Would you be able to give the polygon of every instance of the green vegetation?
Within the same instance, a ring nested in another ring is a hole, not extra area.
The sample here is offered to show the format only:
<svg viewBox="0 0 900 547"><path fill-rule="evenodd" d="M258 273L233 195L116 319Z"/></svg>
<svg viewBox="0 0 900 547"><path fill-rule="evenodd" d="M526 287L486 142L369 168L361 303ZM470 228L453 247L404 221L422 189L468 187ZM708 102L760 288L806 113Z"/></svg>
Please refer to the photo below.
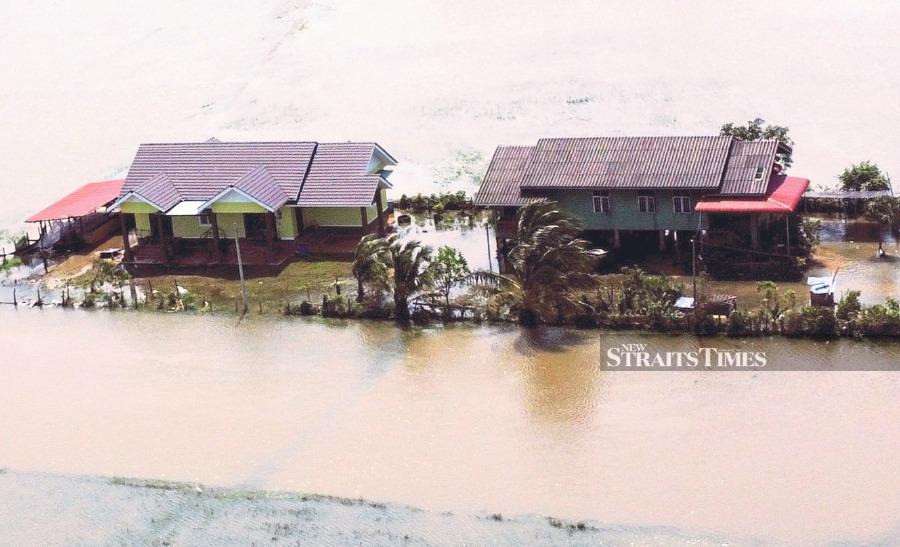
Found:
<svg viewBox="0 0 900 547"><path fill-rule="evenodd" d="M395 233L386 238L388 252L385 256L392 270L392 286L395 309L395 317L400 321L406 321L410 319L409 298L419 290L427 285L427 280L424 274L432 260L432 248L421 244L418 240L403 240Z"/></svg>
<svg viewBox="0 0 900 547"><path fill-rule="evenodd" d="M443 246L438 249L433 260L426 271L426 276L430 284L443 296L445 303L444 316L449 319L450 313L450 293L453 288L461 284L464 279L471 273L466 260L455 248Z"/></svg>
<svg viewBox="0 0 900 547"><path fill-rule="evenodd" d="M900 198L889 196L884 196L872 199L867 202L864 209L864 214L867 219L880 224L878 252L880 256L885 254L883 247L883 233L885 228L889 228L900 222Z"/></svg>
<svg viewBox="0 0 900 547"><path fill-rule="evenodd" d="M890 178L885 172L884 174L876 163L868 161L864 161L845 169L838 177L841 184L841 189L845 191L876 191L889 190L891 187Z"/></svg>
<svg viewBox="0 0 900 547"><path fill-rule="evenodd" d="M339 286L351 283L352 275L350 261L302 261L289 264L277 274L248 278L246 283L251 311L260 310L265 313L282 313L289 303L301 300L312 302L334 291L336 279ZM136 277L135 282L147 295L155 291L167 298L174 291L175 283L192 295L194 301L201 303L208 302L211 311L233 311L240 300L240 284L235 272L229 272L232 277L224 278L220 275L157 275Z"/></svg>
<svg viewBox="0 0 900 547"><path fill-rule="evenodd" d="M862 310L862 307L859 299L860 295L860 291L851 290L844 294L840 299L837 305L836 317L840 320L847 321L853 320L857 318Z"/></svg>
<svg viewBox="0 0 900 547"><path fill-rule="evenodd" d="M379 238L374 234L368 234L361 239L357 246L352 266L352 273L357 282L357 294L356 301L361 304L365 298L365 286L374 284L381 288L386 285L388 271L381 257L387 252L387 243L385 239Z"/></svg>
<svg viewBox="0 0 900 547"><path fill-rule="evenodd" d="M22 259L16 256L12 256L11 258L5 258L0 264L0 274L8 275L12 268L20 266L23 264Z"/></svg>
<svg viewBox="0 0 900 547"><path fill-rule="evenodd" d="M723 124L720 129L720 135L725 136L732 136L739 139L747 141L754 141L772 139L778 139L789 146L793 146L793 140L788 136L789 128L784 126L765 124L765 120L761 118L756 118L753 120L748 121L746 125L736 125L732 123ZM792 163L792 153L785 154L779 153L776 158L776 162L785 168L789 168Z"/></svg>
<svg viewBox="0 0 900 547"><path fill-rule="evenodd" d="M466 195L465 191L449 192L428 195L418 194L412 196L402 195L396 205L398 209L418 213L424 212L463 211L468 211L472 209L472 200Z"/></svg>
<svg viewBox="0 0 900 547"><path fill-rule="evenodd" d="M559 210L555 202L530 204L520 209L516 218L515 244L505 258L511 273L503 274L480 271L473 274L473 281L481 285L495 288L502 300L516 312L520 323L530 325L540 322L561 322L583 310L579 300L580 294L596 287L596 278L592 275L603 252L591 249L589 242L580 238L582 230L576 221Z"/></svg>

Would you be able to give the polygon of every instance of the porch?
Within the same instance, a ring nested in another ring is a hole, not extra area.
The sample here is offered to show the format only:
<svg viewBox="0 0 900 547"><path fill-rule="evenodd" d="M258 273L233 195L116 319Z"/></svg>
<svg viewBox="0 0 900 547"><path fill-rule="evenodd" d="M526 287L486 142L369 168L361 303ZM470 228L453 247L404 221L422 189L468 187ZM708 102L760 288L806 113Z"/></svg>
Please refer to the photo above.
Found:
<svg viewBox="0 0 900 547"><path fill-rule="evenodd" d="M337 258L349 258L353 256L360 238L367 233L373 233L377 230L374 225L365 229L319 228L302 230L295 239L284 240L280 239L269 240L257 238L239 237L236 243L234 238L220 237L216 239L207 233L201 238L183 238L170 236L162 240L153 232L138 230L128 230L128 254L125 263L139 265L160 265L180 267L200 267L210 265L238 265L237 249L240 245L241 261L244 265L280 266L296 259Z"/></svg>

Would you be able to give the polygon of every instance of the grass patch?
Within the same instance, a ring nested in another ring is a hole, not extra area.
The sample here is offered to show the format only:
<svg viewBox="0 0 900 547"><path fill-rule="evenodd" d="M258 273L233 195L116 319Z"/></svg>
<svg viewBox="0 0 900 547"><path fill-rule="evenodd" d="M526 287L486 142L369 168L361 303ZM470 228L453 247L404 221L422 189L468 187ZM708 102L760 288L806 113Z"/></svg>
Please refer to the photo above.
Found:
<svg viewBox="0 0 900 547"><path fill-rule="evenodd" d="M325 260L295 262L288 265L276 275L251 277L246 280L247 289L251 312L258 312L261 306L264 313L280 313L288 302L297 303L309 297L313 302L320 301L323 293L333 294L335 281L340 283L343 294L355 294L355 283L351 271L351 263L346 261ZM199 302L208 301L214 311L233 311L240 297L240 279L201 275L167 274L137 277L136 281L145 291L152 283L153 289L164 293L173 292L176 280L179 286L187 290Z"/></svg>

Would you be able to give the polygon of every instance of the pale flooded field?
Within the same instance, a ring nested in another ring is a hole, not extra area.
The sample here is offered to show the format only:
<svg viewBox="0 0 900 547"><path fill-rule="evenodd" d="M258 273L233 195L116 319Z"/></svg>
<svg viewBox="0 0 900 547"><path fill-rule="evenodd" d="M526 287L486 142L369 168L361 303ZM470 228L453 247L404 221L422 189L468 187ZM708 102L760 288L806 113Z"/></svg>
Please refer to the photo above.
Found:
<svg viewBox="0 0 900 547"><path fill-rule="evenodd" d="M391 323L251 318L238 325L233 317L11 309L0 309L0 466L12 470L2 484L41 484L58 479L22 480L20 472L113 476L188 481L244 490L286 490L364 499L465 514L546 515L608 527L669 530L671 543L693 537L721 537L733 543L899 542L900 480L895 451L900 443L900 344L894 342L820 341L777 339L737 340L488 326L401 330ZM643 343L655 351L684 351L710 346L767 352L769 362L784 368L840 369L861 362L877 372L619 372L599 368L607 349L624 343ZM87 517L56 522L55 527L105 521L119 509L124 516L147 500L120 493L95 505L76 495L80 487L70 485L61 499L83 501L77 512ZM0 521L30 523L29 508L43 507L20 491L20 504L0 510ZM430 542L453 542L456 536L437 536Z"/></svg>

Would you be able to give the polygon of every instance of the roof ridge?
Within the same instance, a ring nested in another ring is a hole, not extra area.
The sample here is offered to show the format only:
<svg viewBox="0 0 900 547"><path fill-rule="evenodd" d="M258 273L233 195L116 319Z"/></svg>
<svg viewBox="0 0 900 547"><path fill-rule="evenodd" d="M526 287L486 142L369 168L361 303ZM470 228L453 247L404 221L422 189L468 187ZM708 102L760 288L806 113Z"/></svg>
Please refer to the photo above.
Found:
<svg viewBox="0 0 900 547"><path fill-rule="evenodd" d="M185 141L177 142L173 141L140 143L139 146L157 146L180 145L232 145L255 144L319 144L318 141L297 141L293 140L271 141L223 141L211 142L207 141Z"/></svg>

